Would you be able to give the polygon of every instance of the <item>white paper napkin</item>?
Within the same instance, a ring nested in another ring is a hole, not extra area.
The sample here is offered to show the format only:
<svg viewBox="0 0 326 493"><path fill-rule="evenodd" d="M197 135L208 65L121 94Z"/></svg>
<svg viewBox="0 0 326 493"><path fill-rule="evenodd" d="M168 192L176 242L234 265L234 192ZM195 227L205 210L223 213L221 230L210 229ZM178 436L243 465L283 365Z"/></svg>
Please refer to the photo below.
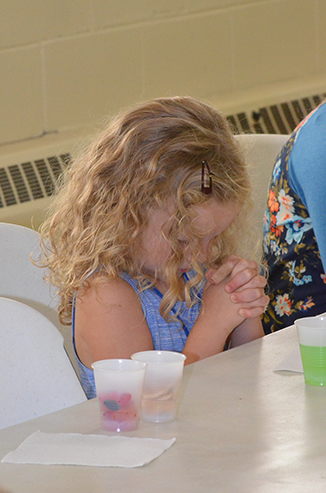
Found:
<svg viewBox="0 0 326 493"><path fill-rule="evenodd" d="M151 462L159 456L175 442L175 437L169 440L146 438L138 438L118 436L92 435L87 435L68 433L49 434L37 431L25 439L16 450L9 453L0 462L15 463L42 464L61 464L108 467L125 467L130 468L142 466Z"/></svg>
<svg viewBox="0 0 326 493"><path fill-rule="evenodd" d="M274 370L275 371L290 371L294 372L303 373L303 369L299 345L297 345L295 349L290 353L278 364Z"/></svg>

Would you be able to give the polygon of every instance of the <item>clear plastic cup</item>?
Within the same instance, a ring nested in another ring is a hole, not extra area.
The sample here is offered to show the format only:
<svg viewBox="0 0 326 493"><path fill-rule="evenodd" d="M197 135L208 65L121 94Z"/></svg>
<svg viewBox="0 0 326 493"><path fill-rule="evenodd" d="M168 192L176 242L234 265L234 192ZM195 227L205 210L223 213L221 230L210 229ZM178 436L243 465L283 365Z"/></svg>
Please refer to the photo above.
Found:
<svg viewBox="0 0 326 493"><path fill-rule="evenodd" d="M184 364L186 356L180 353L169 351L157 351L154 350L135 353L131 357L133 360L147 364L141 407L141 418L145 421L160 423L173 421L176 417L178 400L178 395L182 379Z"/></svg>
<svg viewBox="0 0 326 493"><path fill-rule="evenodd" d="M326 316L319 316L315 317L308 317L299 319L294 322L297 329L304 374L305 382L310 385L316 385L321 386L326 385Z"/></svg>
<svg viewBox="0 0 326 493"><path fill-rule="evenodd" d="M146 363L125 359L109 359L95 362L91 365L94 371L95 382L99 406L102 428L106 430L118 432L135 430L138 425L143 387L146 367Z"/></svg>

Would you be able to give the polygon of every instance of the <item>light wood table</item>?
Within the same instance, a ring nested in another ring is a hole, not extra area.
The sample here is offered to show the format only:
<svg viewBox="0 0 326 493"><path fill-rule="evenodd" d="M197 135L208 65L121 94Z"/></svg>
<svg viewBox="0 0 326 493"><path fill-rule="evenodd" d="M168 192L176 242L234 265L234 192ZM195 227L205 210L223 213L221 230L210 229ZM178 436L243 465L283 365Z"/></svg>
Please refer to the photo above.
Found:
<svg viewBox="0 0 326 493"><path fill-rule="evenodd" d="M173 423L161 425L140 422L138 430L125 434L129 436L169 438L176 437L175 444L154 461L146 466L134 469L85 467L0 464L0 487L12 493L104 492L179 493L299 493L326 491L326 388L306 386L302 375L288 372L272 372L277 364L298 345L295 329L291 327L261 339L186 367L183 382L181 400L177 420ZM15 448L29 435L39 429L44 432L101 433L96 400L92 400L64 410L11 427L0 431L0 458Z"/></svg>

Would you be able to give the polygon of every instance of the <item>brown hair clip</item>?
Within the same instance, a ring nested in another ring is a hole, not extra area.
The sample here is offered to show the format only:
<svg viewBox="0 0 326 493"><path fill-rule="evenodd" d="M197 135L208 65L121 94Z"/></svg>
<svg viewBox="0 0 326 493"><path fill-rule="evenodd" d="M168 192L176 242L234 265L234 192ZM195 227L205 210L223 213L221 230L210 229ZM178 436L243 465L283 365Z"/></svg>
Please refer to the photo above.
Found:
<svg viewBox="0 0 326 493"><path fill-rule="evenodd" d="M208 165L207 161L202 161L202 172L201 189L202 193L208 195L212 193L212 174Z"/></svg>

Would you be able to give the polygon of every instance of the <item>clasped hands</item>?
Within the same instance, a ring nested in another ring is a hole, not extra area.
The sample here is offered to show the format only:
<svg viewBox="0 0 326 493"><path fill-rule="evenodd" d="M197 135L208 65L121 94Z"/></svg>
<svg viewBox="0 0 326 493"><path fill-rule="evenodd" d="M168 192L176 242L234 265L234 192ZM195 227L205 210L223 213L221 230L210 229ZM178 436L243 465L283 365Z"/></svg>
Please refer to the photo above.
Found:
<svg viewBox="0 0 326 493"><path fill-rule="evenodd" d="M224 282L224 289L230 296L231 301L239 305L238 313L241 317L248 318L253 318L261 315L264 311L269 302L269 297L265 294L264 289L267 283L266 278L258 274L258 266L255 261L246 259L235 255L231 255L227 259L218 269L209 269L206 273L207 284L206 289L211 285L218 285Z"/></svg>

